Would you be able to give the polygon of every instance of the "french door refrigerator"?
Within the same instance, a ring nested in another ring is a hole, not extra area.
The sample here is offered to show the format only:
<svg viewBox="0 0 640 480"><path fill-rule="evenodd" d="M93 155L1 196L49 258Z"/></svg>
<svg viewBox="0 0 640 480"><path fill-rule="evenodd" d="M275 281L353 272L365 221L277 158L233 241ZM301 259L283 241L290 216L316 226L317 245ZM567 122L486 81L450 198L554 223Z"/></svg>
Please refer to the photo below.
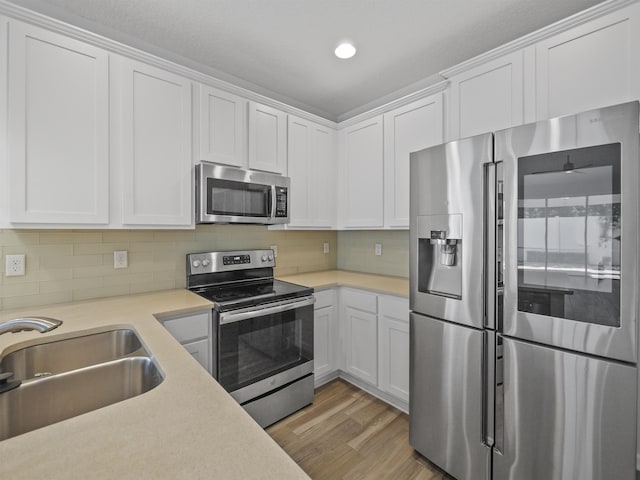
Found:
<svg viewBox="0 0 640 480"><path fill-rule="evenodd" d="M638 102L632 102L451 142L411 154L410 216L410 442L417 451L458 480L635 479L636 464L639 168Z"/></svg>

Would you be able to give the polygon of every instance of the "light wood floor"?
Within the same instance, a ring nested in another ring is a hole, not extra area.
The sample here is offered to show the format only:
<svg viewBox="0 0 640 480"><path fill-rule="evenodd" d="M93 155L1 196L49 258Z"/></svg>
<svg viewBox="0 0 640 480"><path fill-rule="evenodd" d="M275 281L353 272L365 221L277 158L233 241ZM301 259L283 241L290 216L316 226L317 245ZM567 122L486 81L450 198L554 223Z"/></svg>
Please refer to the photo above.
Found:
<svg viewBox="0 0 640 480"><path fill-rule="evenodd" d="M408 442L408 416L378 399L342 380L337 379L317 389L313 404L268 428L267 431L274 439L300 466L314 480L394 479L399 480L446 480L450 478L432 466L412 449Z"/></svg>

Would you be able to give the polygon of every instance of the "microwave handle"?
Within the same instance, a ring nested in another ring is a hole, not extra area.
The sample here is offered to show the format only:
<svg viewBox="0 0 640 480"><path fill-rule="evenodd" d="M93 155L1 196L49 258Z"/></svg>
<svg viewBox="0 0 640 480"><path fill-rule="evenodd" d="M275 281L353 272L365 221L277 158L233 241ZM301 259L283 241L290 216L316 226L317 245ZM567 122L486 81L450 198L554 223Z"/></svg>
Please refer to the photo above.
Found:
<svg viewBox="0 0 640 480"><path fill-rule="evenodd" d="M271 205L269 213L269 217L273 219L276 215L276 206L277 202L276 187L275 185L271 185L270 191L270 195L271 199L270 204Z"/></svg>

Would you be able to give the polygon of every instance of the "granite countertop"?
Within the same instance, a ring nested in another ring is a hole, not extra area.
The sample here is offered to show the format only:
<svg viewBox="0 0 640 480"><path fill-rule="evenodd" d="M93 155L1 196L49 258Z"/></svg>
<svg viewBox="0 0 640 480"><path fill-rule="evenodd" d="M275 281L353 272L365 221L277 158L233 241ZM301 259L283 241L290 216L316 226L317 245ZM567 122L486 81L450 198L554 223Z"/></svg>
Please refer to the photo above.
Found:
<svg viewBox="0 0 640 480"><path fill-rule="evenodd" d="M165 374L164 381L154 389L139 396L42 428L0 442L0 478L23 479L99 479L154 478L261 479L305 479L309 478L164 328L156 317L202 312L211 308L211 303L185 289L0 312L0 321L27 315L45 315L63 320L64 324L49 333L27 332L0 335L0 355L33 344L121 327L134 328Z"/></svg>
<svg viewBox="0 0 640 480"><path fill-rule="evenodd" d="M409 297L409 279L404 277L387 276L339 270L330 270L277 277L281 280L299 284L319 290L339 286L345 286L369 290L374 292L405 297Z"/></svg>

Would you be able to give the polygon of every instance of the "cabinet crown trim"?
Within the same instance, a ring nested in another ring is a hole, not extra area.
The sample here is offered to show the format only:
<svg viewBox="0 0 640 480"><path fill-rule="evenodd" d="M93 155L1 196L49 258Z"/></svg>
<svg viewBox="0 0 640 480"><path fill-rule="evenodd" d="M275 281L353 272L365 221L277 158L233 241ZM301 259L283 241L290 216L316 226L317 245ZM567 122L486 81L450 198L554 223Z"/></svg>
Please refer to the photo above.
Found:
<svg viewBox="0 0 640 480"><path fill-rule="evenodd" d="M541 41L595 19L623 8L637 2L637 0L609 0L558 21L524 36L495 48L440 72L441 76L446 79L472 69L476 67L503 56L533 45Z"/></svg>

